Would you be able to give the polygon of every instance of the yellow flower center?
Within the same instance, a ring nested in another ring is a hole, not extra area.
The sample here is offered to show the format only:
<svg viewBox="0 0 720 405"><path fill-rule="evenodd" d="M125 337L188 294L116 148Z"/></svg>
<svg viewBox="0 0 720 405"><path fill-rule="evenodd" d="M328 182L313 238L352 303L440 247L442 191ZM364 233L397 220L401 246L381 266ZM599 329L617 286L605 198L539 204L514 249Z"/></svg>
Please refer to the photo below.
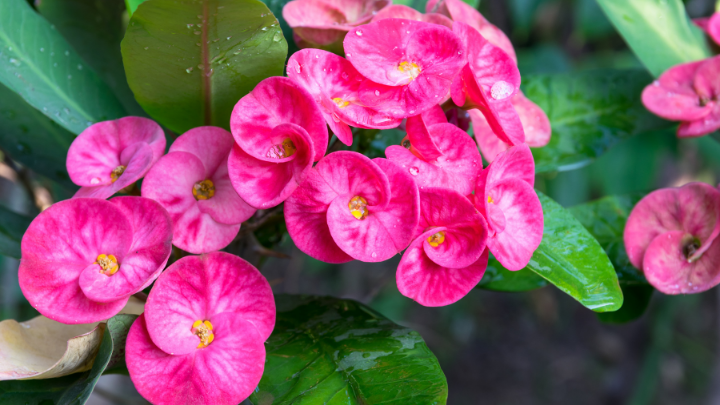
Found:
<svg viewBox="0 0 720 405"><path fill-rule="evenodd" d="M119 269L119 265L117 260L115 256L113 255L99 254L94 264L98 264L101 268L101 273L110 276L114 275Z"/></svg>
<svg viewBox="0 0 720 405"><path fill-rule="evenodd" d="M200 342L197 348L200 349L207 347L214 340L213 327L209 320L201 321L203 320L198 320L193 323L191 330L192 333L199 337Z"/></svg>
<svg viewBox="0 0 720 405"><path fill-rule="evenodd" d="M445 231L440 231L430 236L427 240L429 244L433 247L437 247L445 241Z"/></svg>
<svg viewBox="0 0 720 405"><path fill-rule="evenodd" d="M350 102L343 100L345 99L339 98L332 98L333 102L341 109L347 107L350 103Z"/></svg>
<svg viewBox="0 0 720 405"><path fill-rule="evenodd" d="M110 178L111 176L111 182L113 183L123 174L126 169L126 166L120 165L111 171Z"/></svg>
<svg viewBox="0 0 720 405"><path fill-rule="evenodd" d="M281 144L277 144L270 147L266 154L266 157L271 158L277 159L281 159L289 157L295 154L296 150L296 147L290 138L285 138Z"/></svg>
<svg viewBox="0 0 720 405"><path fill-rule="evenodd" d="M350 201L348 205L350 212L356 219L360 220L364 220L368 216L367 201L363 197L359 196L354 196Z"/></svg>
<svg viewBox="0 0 720 405"><path fill-rule="evenodd" d="M491 196L488 196L487 202L491 204L495 202L492 198Z"/></svg>
<svg viewBox="0 0 720 405"><path fill-rule="evenodd" d="M215 193L215 188L214 184L211 180L207 179L197 183L193 185L192 193L196 200L206 200L213 197Z"/></svg>
<svg viewBox="0 0 720 405"><path fill-rule="evenodd" d="M413 80L418 77L421 72L421 68L415 63L407 62L409 61L404 61L399 64L398 70L404 73L409 76L411 80Z"/></svg>

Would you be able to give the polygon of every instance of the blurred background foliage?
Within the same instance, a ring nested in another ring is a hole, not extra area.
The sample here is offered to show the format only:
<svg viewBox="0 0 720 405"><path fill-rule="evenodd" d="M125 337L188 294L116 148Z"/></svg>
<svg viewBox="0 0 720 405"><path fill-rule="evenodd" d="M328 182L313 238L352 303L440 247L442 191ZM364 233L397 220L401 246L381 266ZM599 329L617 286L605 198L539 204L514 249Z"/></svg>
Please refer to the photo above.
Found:
<svg viewBox="0 0 720 405"><path fill-rule="evenodd" d="M262 259L261 268L276 292L331 295L363 301L399 324L418 330L438 358L449 381L449 404L589 404L720 404L720 353L718 346L720 307L717 288L703 294L691 296L665 296L655 292L648 311L637 321L623 324L603 323L596 315L551 285L525 293L504 293L477 289L453 306L427 309L400 295L393 280L399 257L379 265L356 262L336 266L313 260L295 249L287 234L278 239L277 228L255 233L258 239L290 257ZM562 73L611 68L643 68L593 0L466 0L509 35L517 50L521 74ZM538 174L537 188L568 208L607 195L623 195L696 181L717 184L720 173L720 145L712 137L678 140L672 130L645 133L623 141L592 163L573 171ZM41 206L71 196L66 188L5 158L0 144L0 206L33 217ZM0 256L0 319L27 320L37 314L22 297L17 281L17 260ZM105 376L90 400L92 404L125 404L144 403L125 376ZM684 3L692 18L711 15L715 0L689 0ZM425 0L395 0L423 11Z"/></svg>

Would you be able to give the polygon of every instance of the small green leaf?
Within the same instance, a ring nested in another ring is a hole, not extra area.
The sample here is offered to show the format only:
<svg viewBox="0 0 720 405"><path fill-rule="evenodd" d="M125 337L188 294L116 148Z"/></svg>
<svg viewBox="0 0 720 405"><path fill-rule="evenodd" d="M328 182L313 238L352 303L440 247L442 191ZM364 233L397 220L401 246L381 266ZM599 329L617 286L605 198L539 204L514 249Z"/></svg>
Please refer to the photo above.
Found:
<svg viewBox="0 0 720 405"><path fill-rule="evenodd" d="M14 212L0 205L0 255L3 255L20 259L21 255L20 243L23 235L33 219Z"/></svg>
<svg viewBox="0 0 720 405"><path fill-rule="evenodd" d="M36 7L42 16L55 26L55 27L93 70L99 74L113 91L123 105L125 109L133 115L144 115L142 108L138 105L127 83L123 66L120 45L124 33L123 12L125 8L123 0L43 0L36 3Z"/></svg>
<svg viewBox="0 0 720 405"><path fill-rule="evenodd" d="M113 359L118 359L124 351L124 341L130 326L138 316L121 314L114 317L109 320L92 369L86 372L74 374L59 378L39 380L13 380L0 382L0 402L4 405L80 405L85 404L102 374Z"/></svg>
<svg viewBox="0 0 720 405"><path fill-rule="evenodd" d="M17 93L31 105L56 122L77 135L94 122L123 117L127 113L112 92L92 69L88 66L55 28L31 8L26 0L2 0L0 4L0 82Z"/></svg>
<svg viewBox="0 0 720 405"><path fill-rule="evenodd" d="M28 104L18 95L0 83L0 148L14 160L70 190L74 190L78 187L72 183L66 170L66 153L75 136Z"/></svg>
<svg viewBox="0 0 720 405"><path fill-rule="evenodd" d="M254 405L367 404L401 405L410 404L446 404L448 392L447 382L437 360L418 333L395 324L371 309L352 300L302 296L276 296L277 318L275 329L266 344L267 355L264 375L257 389L250 398Z"/></svg>
<svg viewBox="0 0 720 405"><path fill-rule="evenodd" d="M645 109L640 98L643 88L653 80L646 72L639 70L608 70L602 71L552 75L532 75L524 79L523 90L529 99L538 104L547 114L550 120L553 132L549 144L544 147L532 149L536 165L536 172L572 170L588 164L622 140L646 131L671 127L673 124L657 117Z"/></svg>
<svg viewBox="0 0 720 405"><path fill-rule="evenodd" d="M611 196L572 207L567 209L597 240L607 253L617 273L620 285L647 285L644 275L631 264L625 250L623 235L626 221L632 209L643 196L641 193L623 196Z"/></svg>
<svg viewBox="0 0 720 405"><path fill-rule="evenodd" d="M147 0L125 0L126 8L127 11L129 16L131 17L134 12L135 12L139 5L146 1Z"/></svg>
<svg viewBox="0 0 720 405"><path fill-rule="evenodd" d="M622 285L624 300L622 307L617 311L613 312L597 313L598 318L603 322L610 323L625 323L636 320L642 316L646 310L649 304L655 289L649 285Z"/></svg>
<svg viewBox="0 0 720 405"><path fill-rule="evenodd" d="M685 6L681 0L597 0L599 4L628 45L643 63L648 70L656 77L672 66L683 63L700 60L712 56L703 32L692 23L685 10Z"/></svg>
<svg viewBox="0 0 720 405"><path fill-rule="evenodd" d="M623 297L616 273L608 257L599 243L568 211L550 198L538 192L544 215L544 229L542 242L533 255L527 268L541 276L557 287L577 300L584 306L597 312L615 311L622 306Z"/></svg>
<svg viewBox="0 0 720 405"><path fill-rule="evenodd" d="M267 7L258 0L205 0L189 2L180 2L173 0L153 0L138 8L132 17L122 43L122 55L129 84L141 106L155 119L179 134L197 126L212 125L229 129L230 115L235 104L266 77L282 75L287 54L287 45L276 19Z"/></svg>
<svg viewBox="0 0 720 405"><path fill-rule="evenodd" d="M488 266L484 275L477 288L497 291L512 292L518 292L534 290L545 286L549 283L544 279L528 269L524 269L517 271L510 271L506 269L490 254Z"/></svg>

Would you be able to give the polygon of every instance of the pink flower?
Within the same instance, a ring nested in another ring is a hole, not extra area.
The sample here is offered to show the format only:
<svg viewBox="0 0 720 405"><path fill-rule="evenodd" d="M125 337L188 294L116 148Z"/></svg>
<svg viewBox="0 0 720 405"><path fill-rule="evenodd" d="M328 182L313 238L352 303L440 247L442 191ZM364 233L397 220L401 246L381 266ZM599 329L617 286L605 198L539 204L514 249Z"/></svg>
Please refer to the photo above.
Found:
<svg viewBox="0 0 720 405"><path fill-rule="evenodd" d="M283 8L283 17L294 32L302 41L296 41L300 47L320 48L342 53L342 41L349 30L358 25L364 24L370 21L374 14L390 4L391 0L295 0L287 3Z"/></svg>
<svg viewBox="0 0 720 405"><path fill-rule="evenodd" d="M485 117L490 127L497 137L509 145L517 145L525 142L525 136L522 124L511 100L514 95L519 91L520 79L520 74L515 63L504 51L493 45L479 34L476 30L463 23L455 22L452 29L462 40L467 50L468 63L452 84L452 99L455 104L467 110L479 109Z"/></svg>
<svg viewBox="0 0 720 405"><path fill-rule="evenodd" d="M242 200L233 187L228 174L228 156L233 144L232 136L225 130L215 127L199 127L191 130L176 139L170 148L169 153L158 161L147 175L142 184L142 195L157 201L165 207L172 218L174 226L173 244L183 250L197 254L221 249L228 245L238 233L242 223L253 215L255 210Z"/></svg>
<svg viewBox="0 0 720 405"><path fill-rule="evenodd" d="M408 139L403 142L403 146L395 145L389 146L385 152L388 159L396 163L413 176L414 180L420 188L433 187L440 187L452 189L463 195L470 195L475 187L475 180L482 169L482 159L471 137L459 128L449 123L439 123L428 125L429 122L438 122L440 118L430 118L424 113L423 115L408 118L406 125L408 133ZM445 120L444 113L440 119Z"/></svg>
<svg viewBox="0 0 720 405"><path fill-rule="evenodd" d="M677 134L681 137L694 137L706 135L720 128L720 104L717 100L720 93L720 55L701 61L688 63L675 66L669 69L661 75L659 79L646 87L642 94L642 101L646 108L655 114L668 120L681 121Z"/></svg>
<svg viewBox="0 0 720 405"><path fill-rule="evenodd" d="M167 212L155 201L139 197L118 197L108 201L92 198L77 198L56 203L35 218L24 235L21 244L22 258L19 270L19 283L25 297L42 315L59 322L70 324L92 323L111 318L123 308L131 295L145 288L155 280L163 269L171 252L172 222Z"/></svg>
<svg viewBox="0 0 720 405"><path fill-rule="evenodd" d="M159 125L150 119L139 117L127 117L116 120L100 122L92 125L77 136L70 147L67 158L67 170L72 181L82 187L73 197L89 197L106 199L124 188L130 186L143 177L154 163L164 154L166 143L163 131Z"/></svg>
<svg viewBox="0 0 720 405"><path fill-rule="evenodd" d="M518 92L511 100L521 122L525 135L525 143L531 147L541 147L547 145L551 136L551 126L548 117L541 108L525 97L522 92ZM496 136L484 115L478 110L470 110L469 114L473 124L474 135L484 157L487 161L492 162L498 154L512 147Z"/></svg>
<svg viewBox="0 0 720 405"><path fill-rule="evenodd" d="M466 24L473 28L492 44L498 47L502 50L513 60L517 60L514 48L508 37L498 28L489 22L483 17L479 11L461 0L429 0L426 5L426 13L438 13L448 17L454 21Z"/></svg>
<svg viewBox="0 0 720 405"><path fill-rule="evenodd" d="M275 322L275 303L269 284L256 268L237 256L222 252L214 252L199 257L187 256L174 263L157 281L148 298L144 313L134 323L128 335L126 349L126 362L131 379L140 394L155 405L236 405L248 397L257 386L264 370L265 354L264 342L272 332Z"/></svg>
<svg viewBox="0 0 720 405"><path fill-rule="evenodd" d="M421 113L437 104L447 96L453 79L465 63L463 44L452 31L439 25L410 20L390 18L377 21L350 31L344 42L347 58L361 74L369 79L360 88L360 98L363 103L396 118L403 118Z"/></svg>
<svg viewBox="0 0 720 405"><path fill-rule="evenodd" d="M327 125L321 111L310 93L289 78L271 77L264 80L236 104L231 117L231 129L236 143L229 157L229 171L233 186L243 200L254 207L265 209L278 205L291 195L304 178L311 167L313 161L317 161L324 156L328 141Z"/></svg>
<svg viewBox="0 0 720 405"><path fill-rule="evenodd" d="M430 23L441 25L446 27L452 29L452 20L443 15L435 13L430 13L424 14L410 7L403 5L390 5L377 13L373 18L373 22L384 19L395 18L405 19Z"/></svg>
<svg viewBox="0 0 720 405"><path fill-rule="evenodd" d="M352 132L348 125L360 128L368 128L387 129L396 127L401 123L401 119L394 119L365 106L360 102L358 92L361 85L366 79L346 59L331 53L320 50L306 49L293 54L288 61L288 77L298 83L313 96L330 128L340 141L347 145L352 145Z"/></svg>
<svg viewBox="0 0 720 405"><path fill-rule="evenodd" d="M634 208L628 218L624 233L624 241L628 256L632 264L643 271L649 283L665 294L695 293L707 290L720 283L720 244L715 242L720 230L720 191L704 183L690 183L678 188L670 188L654 191L642 199Z"/></svg>
<svg viewBox="0 0 720 405"><path fill-rule="evenodd" d="M474 208L469 200L456 192L448 189L429 188L420 191L421 215L415 238L403 255L396 274L398 288L401 293L425 306L443 306L456 302L467 294L482 278L487 266L488 256L486 247L487 227L485 220Z"/></svg>
<svg viewBox="0 0 720 405"><path fill-rule="evenodd" d="M528 145L517 145L503 152L478 176L475 192L475 206L487 219L489 232L488 247L498 261L508 270L520 270L527 266L534 252L541 242L543 233L543 211L538 197L533 189L534 181L534 161Z"/></svg>
<svg viewBox="0 0 720 405"><path fill-rule="evenodd" d="M378 262L387 260L407 247L418 221L419 210L418 191L410 174L386 159L370 159L356 152L341 151L332 153L324 158L309 172L306 180L286 202L284 209L288 232L299 249L316 259L332 263L341 263L355 259L367 262Z"/></svg>
<svg viewBox="0 0 720 405"><path fill-rule="evenodd" d="M716 44L720 44L720 13L716 12L711 16L706 18L702 18L694 19L693 22L694 23L709 35Z"/></svg>

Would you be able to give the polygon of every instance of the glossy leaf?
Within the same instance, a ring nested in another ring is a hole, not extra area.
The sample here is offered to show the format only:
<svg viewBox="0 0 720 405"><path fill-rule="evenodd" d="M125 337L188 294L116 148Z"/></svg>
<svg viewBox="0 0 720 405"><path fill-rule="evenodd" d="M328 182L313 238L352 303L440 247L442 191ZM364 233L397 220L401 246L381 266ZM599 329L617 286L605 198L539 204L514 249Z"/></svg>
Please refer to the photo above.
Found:
<svg viewBox="0 0 720 405"><path fill-rule="evenodd" d="M533 272L527 269L523 269L518 271L512 271L505 269L491 254L485 274L476 288L498 291L511 292L518 292L534 290L548 285L547 281Z"/></svg>
<svg viewBox="0 0 720 405"><path fill-rule="evenodd" d="M74 138L73 134L56 123L28 104L18 95L0 83L0 148L14 160L67 188L73 190L77 188L71 181L68 175L66 167L66 156L68 149Z"/></svg>
<svg viewBox="0 0 720 405"><path fill-rule="evenodd" d="M131 325L138 316L122 314L114 317L109 320L96 357L92 367L89 371L74 374L63 377L41 380L26 380L4 381L0 382L0 403L10 405L51 405L84 404L88 399L99 379L113 359L119 359L124 349L124 343L120 338L126 336Z"/></svg>
<svg viewBox="0 0 720 405"><path fill-rule="evenodd" d="M712 56L708 44L702 31L692 23L687 14L682 0L596 0L629 46L652 74L657 77L670 67L679 64L703 59Z"/></svg>
<svg viewBox="0 0 720 405"><path fill-rule="evenodd" d="M640 318L645 312L649 304L655 289L649 285L622 285L624 300L622 307L617 311L613 312L597 313L598 318L603 322L610 323L626 323Z"/></svg>
<svg viewBox="0 0 720 405"><path fill-rule="evenodd" d="M275 18L265 5L257 0L208 0L179 2L174 0L153 0L142 5L133 14L122 44L122 54L128 81L139 103L153 118L177 133L182 133L197 126L212 125L229 129L230 115L235 104L262 80L270 76L282 75L287 52L287 44Z"/></svg>
<svg viewBox="0 0 720 405"><path fill-rule="evenodd" d="M622 306L623 297L616 273L608 257L599 243L572 214L550 198L539 192L538 193L543 208L544 220L544 229L542 242L533 255L527 268L541 276L557 287L577 300L584 306L597 312L615 311Z"/></svg>
<svg viewBox="0 0 720 405"><path fill-rule="evenodd" d="M437 360L417 332L397 325L365 306L352 300L301 296L276 296L277 320L274 332L266 343L267 355L264 375L257 389L250 399L255 405L350 404L384 404L388 405L413 404L446 404L448 392L447 383Z"/></svg>
<svg viewBox="0 0 720 405"><path fill-rule="evenodd" d="M126 112L112 92L99 77L79 56L57 30L50 23L35 12L25 0L2 0L0 4L0 82L17 93L31 105L73 133L78 134L93 123L125 116Z"/></svg>
<svg viewBox="0 0 720 405"><path fill-rule="evenodd" d="M535 75L524 78L523 90L529 99L538 104L547 114L550 120L553 132L549 144L541 148L532 148L537 172L572 170L588 164L620 141L640 133L673 126L670 122L662 120L646 110L641 102L640 95L645 86L653 80L646 72L639 70L607 70L601 71L551 75Z"/></svg>
<svg viewBox="0 0 720 405"><path fill-rule="evenodd" d="M282 16L282 10L285 4L293 0L260 0L265 4L276 17L278 20L284 36L287 41L288 45L288 57L300 49L295 42L293 35L293 31L285 20Z"/></svg>
<svg viewBox="0 0 720 405"><path fill-rule="evenodd" d="M97 72L118 98L128 112L132 115L144 115L142 108L138 105L127 83L123 66L120 45L124 32L123 13L125 9L124 0L43 0L35 3L38 11L55 27L93 70Z"/></svg>
<svg viewBox="0 0 720 405"><path fill-rule="evenodd" d="M14 212L0 205L0 255L12 257L19 259L21 255L20 244L23 235L32 220L32 219L23 215Z"/></svg>
<svg viewBox="0 0 720 405"><path fill-rule="evenodd" d="M625 224L632 209L643 196L641 193L623 196L610 196L569 208L568 210L597 240L606 252L614 267L621 285L646 285L647 282L643 274L630 263L624 246L623 235Z"/></svg>

